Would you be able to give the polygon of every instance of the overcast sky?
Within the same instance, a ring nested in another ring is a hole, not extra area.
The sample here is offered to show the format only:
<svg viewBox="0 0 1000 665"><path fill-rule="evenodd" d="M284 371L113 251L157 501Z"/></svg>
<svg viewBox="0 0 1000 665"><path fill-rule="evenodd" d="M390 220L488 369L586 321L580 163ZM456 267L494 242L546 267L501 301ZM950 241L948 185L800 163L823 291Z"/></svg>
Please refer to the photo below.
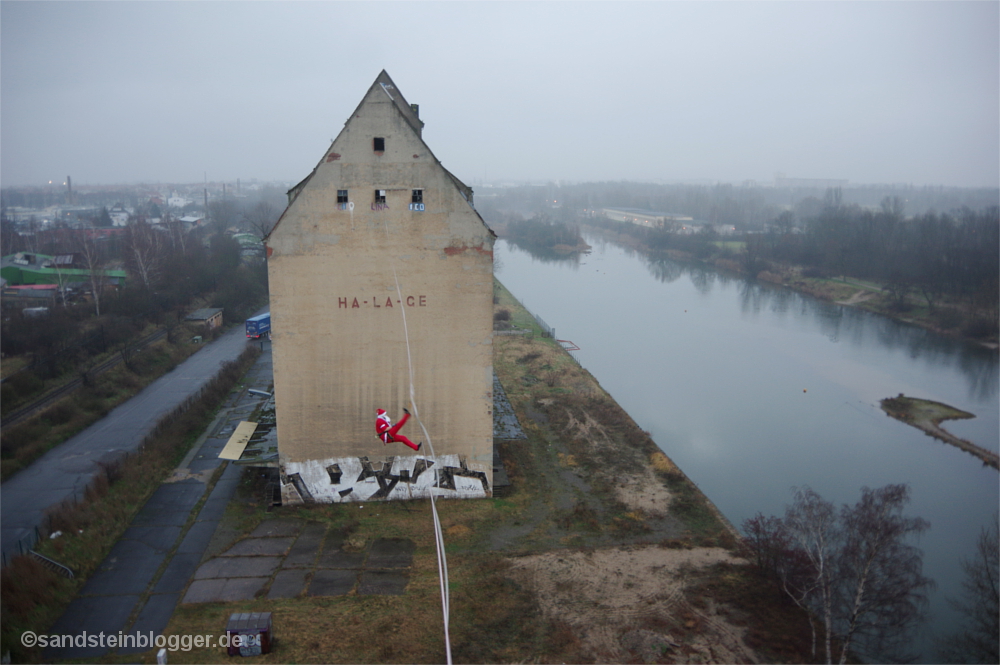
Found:
<svg viewBox="0 0 1000 665"><path fill-rule="evenodd" d="M546 2L540 3L486 2L2 2L0 7L0 182L4 186L64 181L67 174L80 184L270 180L297 181L310 172L377 75L385 68L409 102L420 104L426 142L447 168L464 181L584 180L771 181L777 171L789 177L847 179L852 182L997 186L1000 179L1000 2Z"/></svg>

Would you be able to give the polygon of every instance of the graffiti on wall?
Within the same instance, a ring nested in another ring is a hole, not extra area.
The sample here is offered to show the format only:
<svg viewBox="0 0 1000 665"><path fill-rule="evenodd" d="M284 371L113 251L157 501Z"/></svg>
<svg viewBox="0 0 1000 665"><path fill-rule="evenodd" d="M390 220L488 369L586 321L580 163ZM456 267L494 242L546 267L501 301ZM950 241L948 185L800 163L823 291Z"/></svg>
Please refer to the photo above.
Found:
<svg viewBox="0 0 1000 665"><path fill-rule="evenodd" d="M367 456L285 463L281 475L283 504L310 503L329 503L426 498L433 492L437 497L482 498L492 496L486 473L469 467L463 455L444 455L433 458L415 455L371 459Z"/></svg>

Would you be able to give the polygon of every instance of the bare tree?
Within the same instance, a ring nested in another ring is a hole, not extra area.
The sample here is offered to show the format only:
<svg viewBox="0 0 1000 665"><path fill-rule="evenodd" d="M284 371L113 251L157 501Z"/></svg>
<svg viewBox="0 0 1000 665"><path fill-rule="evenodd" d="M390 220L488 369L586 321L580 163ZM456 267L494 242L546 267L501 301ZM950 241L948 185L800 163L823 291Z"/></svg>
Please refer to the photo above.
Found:
<svg viewBox="0 0 1000 665"><path fill-rule="evenodd" d="M135 372L135 357L138 351L137 347L132 342L127 341L119 348L119 355L126 368L130 371Z"/></svg>
<svg viewBox="0 0 1000 665"><path fill-rule="evenodd" d="M239 210L235 202L229 198L222 198L211 201L208 206L208 212L211 224L214 228L216 232L224 232L237 222Z"/></svg>
<svg viewBox="0 0 1000 665"><path fill-rule="evenodd" d="M162 259L161 239L158 232L143 220L131 222L126 228L125 235L125 242L126 262L131 272L140 279L145 288L150 289L159 276Z"/></svg>
<svg viewBox="0 0 1000 665"><path fill-rule="evenodd" d="M745 545L757 567L769 567L785 593L808 614L813 632L813 656L815 652L816 633L813 615L823 622L826 663L834 663L834 642L838 646L837 661L842 665L852 650L870 658L902 657L895 651L904 644L909 631L922 617L931 580L922 575L922 552L904 541L928 529L928 523L922 519L904 517L901 512L910 499L906 485L889 485L874 491L863 487L861 500L853 506L843 506L839 512L809 487L796 488L794 501L782 519L759 516L744 522Z"/></svg>
<svg viewBox="0 0 1000 665"><path fill-rule="evenodd" d="M817 588L817 581L810 558L802 548L795 547L795 542L781 518L758 513L753 517L744 521L742 525L744 534L743 555L751 561L760 572L776 581L795 604L805 611L811 630L811 656L816 657L816 634L815 615L810 609L808 602Z"/></svg>
<svg viewBox="0 0 1000 665"><path fill-rule="evenodd" d="M995 512L993 522L989 528L983 528L978 539L974 558L961 562L965 577L963 584L964 592L961 600L948 599L952 606L965 616L966 628L959 633L943 640L939 654L944 662L969 663L1000 663L1000 516Z"/></svg>
<svg viewBox="0 0 1000 665"><path fill-rule="evenodd" d="M796 600L797 604L815 606L824 623L824 644L827 663L832 663L832 646L831 639L834 629L834 590L837 553L841 539L841 533L833 504L826 501L808 486L795 489L795 501L786 511L784 524L805 560L807 575L800 575L790 591L788 583L784 580L786 592Z"/></svg>
<svg viewBox="0 0 1000 665"><path fill-rule="evenodd" d="M922 619L927 602L926 591L933 586L932 581L922 575L922 550L905 542L911 535L919 535L931 525L921 518L904 517L901 512L910 499L908 486L900 484L891 484L878 489L863 488L861 500L853 507L844 506L841 512L844 540L838 559L836 612L843 623L840 633L840 664L845 663L849 651L854 644L868 657L900 657L899 649L904 646L910 629Z"/></svg>
<svg viewBox="0 0 1000 665"><path fill-rule="evenodd" d="M271 203L262 199L245 214L245 220L249 225L253 233L263 240L270 232L274 225L277 221L279 213Z"/></svg>
<svg viewBox="0 0 1000 665"><path fill-rule="evenodd" d="M795 216L793 212L789 210L784 210L773 222L779 233L783 235L789 234L795 226Z"/></svg>
<svg viewBox="0 0 1000 665"><path fill-rule="evenodd" d="M104 281L104 273L105 259L104 254L96 239L88 229L82 229L78 235L77 249L89 273L89 278L96 316L101 316L100 303Z"/></svg>
<svg viewBox="0 0 1000 665"><path fill-rule="evenodd" d="M748 234L745 238L744 247L740 255L742 265L747 274L750 278L754 278L764 267L763 257L765 245L765 235L756 233L754 234Z"/></svg>

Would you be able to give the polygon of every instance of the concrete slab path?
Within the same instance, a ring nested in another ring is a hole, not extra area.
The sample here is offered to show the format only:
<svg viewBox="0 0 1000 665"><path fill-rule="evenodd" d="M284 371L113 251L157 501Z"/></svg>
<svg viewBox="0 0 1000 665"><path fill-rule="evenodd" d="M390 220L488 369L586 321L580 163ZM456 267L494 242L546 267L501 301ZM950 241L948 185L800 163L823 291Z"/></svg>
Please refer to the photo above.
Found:
<svg viewBox="0 0 1000 665"><path fill-rule="evenodd" d="M378 539L359 551L345 550L345 539L337 531L329 531L323 522L306 522L293 518L277 518L263 523L246 538L236 543L226 551L202 564L194 575L194 579L184 596L182 603L222 602L252 599L265 593L269 599L297 597L301 595L318 596L345 595L355 590L358 595L401 595L407 586L415 548L414 543L407 539Z"/></svg>

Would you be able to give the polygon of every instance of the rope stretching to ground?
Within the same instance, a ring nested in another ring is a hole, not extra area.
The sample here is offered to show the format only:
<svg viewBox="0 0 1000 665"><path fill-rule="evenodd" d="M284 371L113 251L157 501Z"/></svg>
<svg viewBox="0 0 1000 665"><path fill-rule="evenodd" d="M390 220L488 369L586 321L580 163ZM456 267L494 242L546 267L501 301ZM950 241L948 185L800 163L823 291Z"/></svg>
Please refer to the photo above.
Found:
<svg viewBox="0 0 1000 665"><path fill-rule="evenodd" d="M452 665L449 629L450 603L446 554L440 520L436 507L435 494L431 486L430 493L435 536L440 589L441 593L446 661L448 665ZM419 411L415 398L415 392L411 352L405 310L405 306L400 307L406 344L409 385L409 395L414 416L423 432L432 458L436 458L430 435L420 418ZM393 264L392 269L399 302L402 304L403 300L397 274ZM434 464L436 485L440 487L440 464ZM389 237L388 224L383 219L387 241Z"/></svg>

